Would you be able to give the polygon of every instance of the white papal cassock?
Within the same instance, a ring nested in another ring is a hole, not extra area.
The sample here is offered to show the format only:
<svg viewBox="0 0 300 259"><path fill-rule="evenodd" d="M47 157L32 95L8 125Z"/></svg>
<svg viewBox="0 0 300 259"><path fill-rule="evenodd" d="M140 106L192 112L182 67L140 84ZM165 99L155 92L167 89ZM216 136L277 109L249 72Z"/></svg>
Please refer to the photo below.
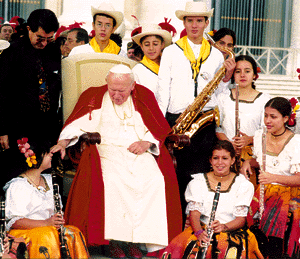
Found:
<svg viewBox="0 0 300 259"><path fill-rule="evenodd" d="M102 108L92 111L91 121L88 114L74 121L65 128L60 135L60 139L73 139L68 146L73 145L77 142L79 136L87 132L99 132L101 136L101 144L97 146L101 161L105 193L105 239L139 243L146 243L149 251L157 249L157 245L165 247L168 243L168 238L166 208L165 187L164 178L157 164L153 155L158 155L159 150L158 147L159 143L153 136L144 124L141 115L135 110L130 96L126 102L120 106L114 105L109 96L107 91L103 98ZM136 155L128 151L128 147L133 143L140 140L148 141L157 145L141 155Z"/></svg>

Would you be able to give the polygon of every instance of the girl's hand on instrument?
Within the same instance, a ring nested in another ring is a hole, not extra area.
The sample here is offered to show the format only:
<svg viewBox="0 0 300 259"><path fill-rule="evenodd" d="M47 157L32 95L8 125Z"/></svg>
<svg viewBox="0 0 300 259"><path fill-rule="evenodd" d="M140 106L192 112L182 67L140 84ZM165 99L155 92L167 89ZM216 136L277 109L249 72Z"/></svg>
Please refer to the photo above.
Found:
<svg viewBox="0 0 300 259"><path fill-rule="evenodd" d="M222 224L217 220L215 220L213 221L211 226L215 234L216 233L221 233L219 232L225 231L224 228L224 224Z"/></svg>
<svg viewBox="0 0 300 259"><path fill-rule="evenodd" d="M197 237L201 245L203 243L208 243L210 241L207 233L205 229L201 234Z"/></svg>
<svg viewBox="0 0 300 259"><path fill-rule="evenodd" d="M9 241L9 237L5 237L4 242L4 251L3 252L7 254L9 253L9 248L10 246Z"/></svg>
<svg viewBox="0 0 300 259"><path fill-rule="evenodd" d="M236 154L237 155L241 155L241 150L242 152L241 148L238 147L234 141L231 141L232 144L235 150Z"/></svg>
<svg viewBox="0 0 300 259"><path fill-rule="evenodd" d="M259 177L258 175L259 183L262 184L270 184L274 182L276 182L275 179L275 177L276 175L268 173L269 172L265 172L260 170L259 173L260 171Z"/></svg>
<svg viewBox="0 0 300 259"><path fill-rule="evenodd" d="M46 220L45 219L47 226L53 226L57 228L57 229L61 227L60 226L65 224L65 221L63 217L60 213L56 213Z"/></svg>
<svg viewBox="0 0 300 259"><path fill-rule="evenodd" d="M240 135L242 135L238 137L234 137L233 139L236 147L240 149L242 149L246 146L252 143L252 137L250 137L244 133L242 132L240 132Z"/></svg>

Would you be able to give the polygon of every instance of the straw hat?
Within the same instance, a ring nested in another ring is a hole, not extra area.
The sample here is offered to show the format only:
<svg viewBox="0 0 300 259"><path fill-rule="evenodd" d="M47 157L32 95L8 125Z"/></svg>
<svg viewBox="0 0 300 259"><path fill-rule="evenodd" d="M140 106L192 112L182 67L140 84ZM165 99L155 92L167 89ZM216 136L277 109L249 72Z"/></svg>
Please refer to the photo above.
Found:
<svg viewBox="0 0 300 259"><path fill-rule="evenodd" d="M93 7L92 5L91 10L92 18L96 14L102 13L108 15L112 17L116 20L116 24L115 29L116 29L120 26L123 21L123 13L115 10L111 4L103 2L103 3L100 4L98 8Z"/></svg>
<svg viewBox="0 0 300 259"><path fill-rule="evenodd" d="M172 37L170 33L166 30L163 30L159 25L155 24L146 24L142 26L141 27L141 33L138 34L132 37L132 40L136 42L138 45L142 45L140 43L141 38L145 36L156 35L160 36L163 38L165 45L165 47L169 46L172 42Z"/></svg>
<svg viewBox="0 0 300 259"><path fill-rule="evenodd" d="M183 20L184 17L187 16L204 16L211 17L214 9L208 9L206 3L204 2L198 2L188 1L190 2L186 2L185 10L177 10L175 13L178 19Z"/></svg>
<svg viewBox="0 0 300 259"><path fill-rule="evenodd" d="M0 51L6 49L10 46L10 43L8 41L4 40L0 40Z"/></svg>

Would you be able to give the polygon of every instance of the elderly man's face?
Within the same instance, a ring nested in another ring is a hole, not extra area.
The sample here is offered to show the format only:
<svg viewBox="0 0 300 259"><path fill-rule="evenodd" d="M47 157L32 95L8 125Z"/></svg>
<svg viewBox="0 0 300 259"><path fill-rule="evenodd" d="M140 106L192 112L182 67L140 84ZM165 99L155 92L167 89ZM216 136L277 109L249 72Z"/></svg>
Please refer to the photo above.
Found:
<svg viewBox="0 0 300 259"><path fill-rule="evenodd" d="M134 50L135 49L129 49L127 52L127 57L134 60L135 59Z"/></svg>
<svg viewBox="0 0 300 259"><path fill-rule="evenodd" d="M65 43L66 50L68 54L69 56L69 54L74 47L85 44L84 41L81 41L77 42L77 33L79 32L75 31L71 31L73 32L69 32L67 36L67 39Z"/></svg>
<svg viewBox="0 0 300 259"><path fill-rule="evenodd" d="M12 27L12 26L5 25L1 27L0 32L0 39L10 41L11 37L11 35L12 35L14 31Z"/></svg>
<svg viewBox="0 0 300 259"><path fill-rule="evenodd" d="M135 82L131 79L129 74L125 74L118 76L110 72L107 78L108 91L111 99L116 105L120 105L124 103L127 100L135 86Z"/></svg>

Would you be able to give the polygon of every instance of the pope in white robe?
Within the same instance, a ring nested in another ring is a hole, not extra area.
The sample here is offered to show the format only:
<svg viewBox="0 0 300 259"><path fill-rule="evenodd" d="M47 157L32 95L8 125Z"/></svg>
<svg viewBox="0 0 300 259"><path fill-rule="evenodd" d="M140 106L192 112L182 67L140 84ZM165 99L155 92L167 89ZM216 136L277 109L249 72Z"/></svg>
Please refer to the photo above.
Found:
<svg viewBox="0 0 300 259"><path fill-rule="evenodd" d="M160 249L168 244L169 238L168 223L169 219L167 206L168 202L167 193L172 192L172 206L178 209L178 215L173 216L177 224L181 225L180 204L178 186L172 186L170 190L166 190L165 176L162 172L161 165L157 160L164 145L161 128L168 131L168 126L159 109L152 92L141 86L135 86L133 75L130 69L123 65L116 65L109 73L107 79L107 91L103 92L101 107L93 109L83 115L76 115L72 122L66 124L60 136L58 144L52 148L52 152L60 151L64 157L66 148L77 143L79 137L87 132L99 132L101 136L101 144L97 145L97 149L101 162L102 175L104 186L104 222L104 239L146 244L147 250L152 251ZM143 112L145 108L151 112L153 108L157 114L152 114L152 120L157 120L157 125L148 127L145 122L148 112ZM143 105L142 112L139 108L139 102L143 103L145 98L136 97L132 92L141 89L146 95L148 104ZM169 174L177 182L174 167ZM175 227L180 232L182 227ZM88 233L88 242L94 238L90 238ZM89 242L94 246L94 241ZM80 113L80 109L76 108Z"/></svg>

